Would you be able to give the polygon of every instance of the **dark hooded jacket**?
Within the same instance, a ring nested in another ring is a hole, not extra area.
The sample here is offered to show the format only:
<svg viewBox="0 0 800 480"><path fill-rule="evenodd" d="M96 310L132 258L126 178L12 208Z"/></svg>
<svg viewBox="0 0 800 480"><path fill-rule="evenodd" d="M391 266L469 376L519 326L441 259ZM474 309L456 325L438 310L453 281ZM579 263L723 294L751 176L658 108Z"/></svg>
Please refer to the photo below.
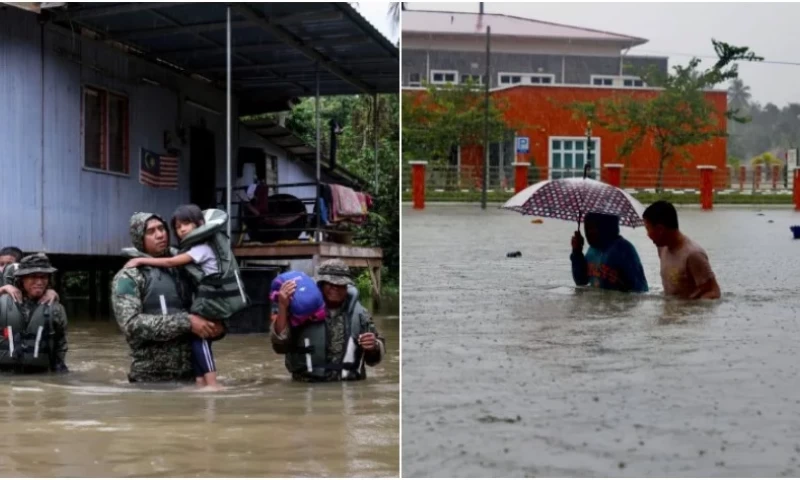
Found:
<svg viewBox="0 0 800 480"><path fill-rule="evenodd" d="M160 275L162 279L174 282L185 311L164 315L160 312L144 312L143 300L148 288L148 277L145 273L145 268L124 268L115 275L112 285L111 303L115 317L131 349L132 362L129 377L131 382L140 382L190 380L194 378L191 362L191 349L189 339L191 328L188 312L188 307L191 301L191 292L189 283L180 275L177 269L152 269L151 275ZM137 213L132 216L130 223L131 242L138 253L144 255L144 233L147 222L151 219L159 219L167 229L166 223L157 215L149 213Z"/></svg>
<svg viewBox="0 0 800 480"><path fill-rule="evenodd" d="M588 285L599 288L615 290L626 292L648 292L648 286L640 259L634 246L619 234L619 217L600 213L588 213L585 218L586 227L595 226L597 234L593 239L585 255L581 252L573 252L570 257L572 265L573 279L577 285Z"/></svg>

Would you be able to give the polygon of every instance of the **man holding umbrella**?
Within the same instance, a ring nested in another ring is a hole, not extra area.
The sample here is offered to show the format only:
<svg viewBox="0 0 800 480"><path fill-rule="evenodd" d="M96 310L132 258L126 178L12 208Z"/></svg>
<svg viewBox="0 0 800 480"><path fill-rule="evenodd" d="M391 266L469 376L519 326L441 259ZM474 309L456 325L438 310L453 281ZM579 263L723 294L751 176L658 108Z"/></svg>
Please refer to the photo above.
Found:
<svg viewBox="0 0 800 480"><path fill-rule="evenodd" d="M523 190L507 201L502 207L526 215L541 216L576 222L584 222L589 248L584 256L583 250L584 240L578 230L572 238L572 268L574 281L578 285L589 285L600 288L629 292L648 292L648 286L638 254L632 244L619 235L620 224L631 227L644 226L642 215L644 207L627 192L609 184L588 178L590 164L585 164L583 178L568 178L542 181Z"/></svg>
<svg viewBox="0 0 800 480"><path fill-rule="evenodd" d="M590 246L584 256L583 252L584 240L578 230L572 238L572 253L570 257L574 282L579 286L588 285L599 288L628 292L648 292L648 285L640 259L634 246L619 234L619 216L593 212L586 214L584 221L586 237Z"/></svg>

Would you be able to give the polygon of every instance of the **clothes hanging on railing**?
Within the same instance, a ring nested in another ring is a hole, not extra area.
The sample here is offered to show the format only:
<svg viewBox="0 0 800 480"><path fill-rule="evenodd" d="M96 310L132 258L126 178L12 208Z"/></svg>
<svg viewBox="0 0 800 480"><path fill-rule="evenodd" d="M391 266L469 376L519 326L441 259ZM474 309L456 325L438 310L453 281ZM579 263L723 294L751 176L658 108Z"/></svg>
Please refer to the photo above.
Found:
<svg viewBox="0 0 800 480"><path fill-rule="evenodd" d="M361 224L365 222L368 214L368 211L372 204L372 199L370 195L362 192L357 192L351 188L342 185L334 184L321 184L318 211L321 216L321 224L326 225L348 223Z"/></svg>

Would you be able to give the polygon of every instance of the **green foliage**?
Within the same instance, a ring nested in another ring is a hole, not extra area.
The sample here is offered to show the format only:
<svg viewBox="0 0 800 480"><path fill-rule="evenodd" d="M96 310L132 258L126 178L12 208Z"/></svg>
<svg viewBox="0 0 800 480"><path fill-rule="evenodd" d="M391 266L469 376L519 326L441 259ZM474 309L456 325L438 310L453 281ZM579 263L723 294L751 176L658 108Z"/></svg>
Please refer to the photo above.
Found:
<svg viewBox="0 0 800 480"><path fill-rule="evenodd" d="M663 73L652 67L639 74L646 84L662 89L653 97L644 97L637 95L619 95L596 102L570 104L576 116L594 122L609 131L624 134L624 140L618 151L619 159L626 159L649 137L659 156L658 177L656 187L658 191L662 191L664 167L668 164L674 164L677 168L683 166L691 157L688 147L705 143L713 139L727 136L727 132L717 121L717 112L714 106L705 96L705 91L723 82L738 78L738 61L763 61L746 47L738 47L712 40L718 59L712 67L699 71L700 59L694 58L685 66L675 66L672 72ZM743 123L749 121L735 108L724 111L725 116L734 122Z"/></svg>
<svg viewBox="0 0 800 480"><path fill-rule="evenodd" d="M371 97L361 95L320 97L320 117L323 151L327 153L330 143L330 131L328 122L333 119L342 127L342 133L338 135L337 163L349 171L367 181L374 203L366 223L355 229L355 243L383 248L383 259L382 284L390 288L399 281L399 124L399 97L395 95L379 95L377 108L378 122L377 134L379 140L377 170L378 182L375 186L376 169L375 154L375 130L373 116L375 106ZM304 100L294 108L285 125L312 145L316 143L315 99Z"/></svg>
<svg viewBox="0 0 800 480"><path fill-rule="evenodd" d="M762 154L753 158L750 163L754 166L757 165L771 166L774 165L781 165L784 163L770 152L766 152Z"/></svg>
<svg viewBox="0 0 800 480"><path fill-rule="evenodd" d="M447 161L453 146L462 145L482 145L485 137L485 92L483 88L471 82L454 85L428 85L426 93L408 92L404 93L402 109L403 123L403 160L427 160L433 165ZM505 119L504 114L508 104L490 97L489 106L489 142L502 141L509 130L516 130L522 127L509 124Z"/></svg>
<svg viewBox="0 0 800 480"><path fill-rule="evenodd" d="M781 108L771 103L764 105L750 101L749 87L741 83L733 82L729 88L729 106L738 108L747 113L751 121L745 124L729 123L728 128L728 155L740 158L752 158L766 151L780 150L797 147L800 142L800 103L791 103ZM747 94L742 94L740 90Z"/></svg>

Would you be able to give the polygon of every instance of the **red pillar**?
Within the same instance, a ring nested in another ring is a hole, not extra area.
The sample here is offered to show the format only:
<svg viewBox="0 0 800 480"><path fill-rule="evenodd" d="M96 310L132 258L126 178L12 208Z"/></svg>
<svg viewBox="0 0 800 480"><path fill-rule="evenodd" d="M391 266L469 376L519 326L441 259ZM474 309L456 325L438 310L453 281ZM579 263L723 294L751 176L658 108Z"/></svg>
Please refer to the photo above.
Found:
<svg viewBox="0 0 800 480"><path fill-rule="evenodd" d="M761 165L757 165L755 166L754 177L754 191L758 191L759 190L762 172L762 167Z"/></svg>
<svg viewBox="0 0 800 480"><path fill-rule="evenodd" d="M528 172L530 164L526 162L517 162L512 165L514 165L515 173L515 193L518 193L528 187Z"/></svg>
<svg viewBox="0 0 800 480"><path fill-rule="evenodd" d="M793 171L793 198L796 211L800 211L800 168L798 168Z"/></svg>
<svg viewBox="0 0 800 480"><path fill-rule="evenodd" d="M740 191L743 190L746 177L746 167L744 166L740 166L739 171L739 175Z"/></svg>
<svg viewBox="0 0 800 480"><path fill-rule="evenodd" d="M424 161L413 161L408 163L412 166L412 189L413 209L424 209L425 203L425 174L426 166L428 162Z"/></svg>
<svg viewBox="0 0 800 480"><path fill-rule="evenodd" d="M772 165L772 186L773 190L777 190L778 179L780 174L780 166L776 165Z"/></svg>
<svg viewBox="0 0 800 480"><path fill-rule="evenodd" d="M701 178L701 191L700 196L701 206L703 210L713 210L713 173L716 168L715 166L703 165L696 167L700 170Z"/></svg>
<svg viewBox="0 0 800 480"><path fill-rule="evenodd" d="M621 182L621 171L623 167L623 164L605 164L604 168L606 172L605 178L606 177L605 181L610 185L615 187L620 188Z"/></svg>

